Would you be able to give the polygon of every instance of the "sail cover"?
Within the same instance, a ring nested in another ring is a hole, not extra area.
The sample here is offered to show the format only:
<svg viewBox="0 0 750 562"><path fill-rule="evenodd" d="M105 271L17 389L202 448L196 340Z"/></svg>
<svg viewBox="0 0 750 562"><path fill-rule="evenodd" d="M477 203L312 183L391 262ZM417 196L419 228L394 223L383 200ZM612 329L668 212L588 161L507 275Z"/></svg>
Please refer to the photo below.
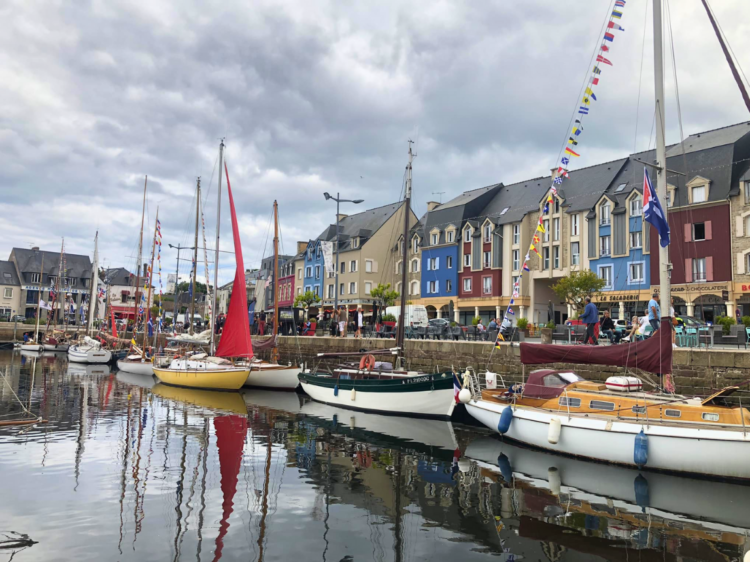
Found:
<svg viewBox="0 0 750 562"><path fill-rule="evenodd" d="M662 320L661 328L651 337L645 340L632 343L605 346L583 345L560 345L521 343L521 362L525 365L559 363L572 363L605 365L636 368L653 373L662 374L672 374L672 351L671 326L669 320Z"/></svg>
<svg viewBox="0 0 750 562"><path fill-rule="evenodd" d="M225 323L219 345L215 355L221 357L253 357L253 349L251 339L248 311L244 265L239 230L226 162L225 168L234 242L236 265L236 270L233 287Z"/></svg>

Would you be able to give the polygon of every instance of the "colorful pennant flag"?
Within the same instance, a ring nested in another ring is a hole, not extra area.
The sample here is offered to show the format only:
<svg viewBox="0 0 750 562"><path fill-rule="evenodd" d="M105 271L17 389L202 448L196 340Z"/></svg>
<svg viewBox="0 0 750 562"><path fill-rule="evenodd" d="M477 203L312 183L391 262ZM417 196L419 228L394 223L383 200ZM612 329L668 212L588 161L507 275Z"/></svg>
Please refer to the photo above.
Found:
<svg viewBox="0 0 750 562"><path fill-rule="evenodd" d="M562 176L558 176L553 180L553 184L556 185L560 185L563 183L563 179ZM556 188L555 191L556 193Z"/></svg>
<svg viewBox="0 0 750 562"><path fill-rule="evenodd" d="M612 17L618 19L620 19L622 16L622 12L620 12L616 10L615 9L612 13Z"/></svg>
<svg viewBox="0 0 750 562"><path fill-rule="evenodd" d="M536 244L540 241L539 237L536 233L533 238L533 243ZM527 261L528 259L528 254L527 256Z"/></svg>
<svg viewBox="0 0 750 562"><path fill-rule="evenodd" d="M614 38L614 34L607 32L605 32L604 36L604 40L608 41L613 42Z"/></svg>
<svg viewBox="0 0 750 562"><path fill-rule="evenodd" d="M611 29L619 31L625 31L624 28L623 28L617 24L611 21L610 21L607 26L610 30Z"/></svg>
<svg viewBox="0 0 750 562"><path fill-rule="evenodd" d="M514 316L515 314L511 308L509 307L506 312L509 315Z"/></svg>
<svg viewBox="0 0 750 562"><path fill-rule="evenodd" d="M568 170L562 167L559 167L557 173L562 176L566 178L570 177L569 176Z"/></svg>
<svg viewBox="0 0 750 562"><path fill-rule="evenodd" d="M601 74L601 69L597 66L595 66L592 72L597 75Z"/></svg>
<svg viewBox="0 0 750 562"><path fill-rule="evenodd" d="M626 3L626 0L618 0L615 2L615 6L618 7L624 7Z"/></svg>
<svg viewBox="0 0 750 562"><path fill-rule="evenodd" d="M551 194L548 197L547 201L548 203L552 203L553 202L553 198Z"/></svg>
<svg viewBox="0 0 750 562"><path fill-rule="evenodd" d="M594 78L592 81L592 85L598 85L599 82L599 78Z"/></svg>
<svg viewBox="0 0 750 562"><path fill-rule="evenodd" d="M580 154L577 153L570 148L568 147L566 147L565 152L566 153L571 155L572 156L576 157L580 157Z"/></svg>
<svg viewBox="0 0 750 562"><path fill-rule="evenodd" d="M607 45L603 44L600 47L602 51L606 52L609 51L609 47Z"/></svg>
<svg viewBox="0 0 750 562"><path fill-rule="evenodd" d="M598 55L596 60L599 62L612 66L612 62L600 55Z"/></svg>
<svg viewBox="0 0 750 562"><path fill-rule="evenodd" d="M565 157L564 157L561 159L561 163L564 165L568 165L570 162L569 158ZM577 121L578 123L578 120Z"/></svg>
<svg viewBox="0 0 750 562"><path fill-rule="evenodd" d="M524 262L523 267L523 271L530 271L527 262Z"/></svg>
<svg viewBox="0 0 750 562"><path fill-rule="evenodd" d="M578 113L582 115L586 115L589 113L589 109L586 107L583 106L579 107Z"/></svg>
<svg viewBox="0 0 750 562"><path fill-rule="evenodd" d="M584 93L591 97L595 102L597 99L591 88L592 87L587 87Z"/></svg>
<svg viewBox="0 0 750 562"><path fill-rule="evenodd" d="M541 255L536 248L535 245L532 244L530 247L530 249L536 253L539 258L543 257Z"/></svg>

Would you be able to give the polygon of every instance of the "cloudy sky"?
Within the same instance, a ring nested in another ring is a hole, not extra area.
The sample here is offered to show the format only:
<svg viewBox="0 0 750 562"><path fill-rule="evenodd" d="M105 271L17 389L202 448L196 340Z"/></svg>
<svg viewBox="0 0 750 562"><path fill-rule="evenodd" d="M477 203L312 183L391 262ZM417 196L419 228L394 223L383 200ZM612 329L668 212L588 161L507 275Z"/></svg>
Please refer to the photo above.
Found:
<svg viewBox="0 0 750 562"><path fill-rule="evenodd" d="M508 183L548 173L568 132L568 124L611 2L600 0L546 0L463 2L456 0L396 1L222 0L7 0L1 3L0 66L0 258L16 246L57 250L64 235L68 251L92 254L94 232L99 231L103 265L133 267L137 250L144 177L148 174L148 232L159 205L164 241L164 273L173 272L176 255L165 244L192 243L196 176L203 177L208 245L212 247L216 221L216 168L219 138L226 138L226 154L238 212L246 267L257 266L264 255L273 200L279 200L284 251L294 253L295 241L313 238L334 219L334 204L324 201L323 191L366 200L368 209L399 199L409 137L417 142L414 166L415 211L421 216L428 200L446 200L466 190L501 181ZM629 0L611 55L614 66L605 69L581 148L579 168L653 146L653 83L650 2ZM749 116L699 0L673 0L672 26L685 134L748 120ZM717 16L743 68L750 72L750 3L742 0L714 0ZM668 142L679 141L671 62L668 66ZM222 248L233 249L225 191L222 213ZM232 278L232 255L222 256L221 281Z"/></svg>

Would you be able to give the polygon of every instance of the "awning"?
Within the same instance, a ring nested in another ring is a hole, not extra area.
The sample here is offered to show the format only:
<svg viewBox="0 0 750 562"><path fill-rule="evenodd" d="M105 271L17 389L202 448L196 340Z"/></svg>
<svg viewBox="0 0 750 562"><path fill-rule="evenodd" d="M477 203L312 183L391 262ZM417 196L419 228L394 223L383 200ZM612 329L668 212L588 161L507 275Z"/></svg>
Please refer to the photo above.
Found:
<svg viewBox="0 0 750 562"><path fill-rule="evenodd" d="M130 306L110 306L110 310L116 315L118 315L121 317L134 317L134 307Z"/></svg>

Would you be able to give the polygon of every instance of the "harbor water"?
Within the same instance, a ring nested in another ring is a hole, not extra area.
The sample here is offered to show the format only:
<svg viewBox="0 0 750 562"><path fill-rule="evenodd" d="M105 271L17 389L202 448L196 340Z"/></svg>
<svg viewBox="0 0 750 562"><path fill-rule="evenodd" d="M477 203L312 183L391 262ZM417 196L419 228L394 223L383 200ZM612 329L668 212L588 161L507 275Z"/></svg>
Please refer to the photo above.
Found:
<svg viewBox="0 0 750 562"><path fill-rule="evenodd" d="M65 354L26 355L16 350L0 352L0 422L41 416L47 422L29 425L0 425L0 561L111 560L386 561L457 560L542 561L742 561L750 547L750 487L625 469L555 456L509 444L481 428L445 422L378 416L318 404L301 394L264 391L214 392L167 387L148 377L118 373L108 366L68 364Z"/></svg>

